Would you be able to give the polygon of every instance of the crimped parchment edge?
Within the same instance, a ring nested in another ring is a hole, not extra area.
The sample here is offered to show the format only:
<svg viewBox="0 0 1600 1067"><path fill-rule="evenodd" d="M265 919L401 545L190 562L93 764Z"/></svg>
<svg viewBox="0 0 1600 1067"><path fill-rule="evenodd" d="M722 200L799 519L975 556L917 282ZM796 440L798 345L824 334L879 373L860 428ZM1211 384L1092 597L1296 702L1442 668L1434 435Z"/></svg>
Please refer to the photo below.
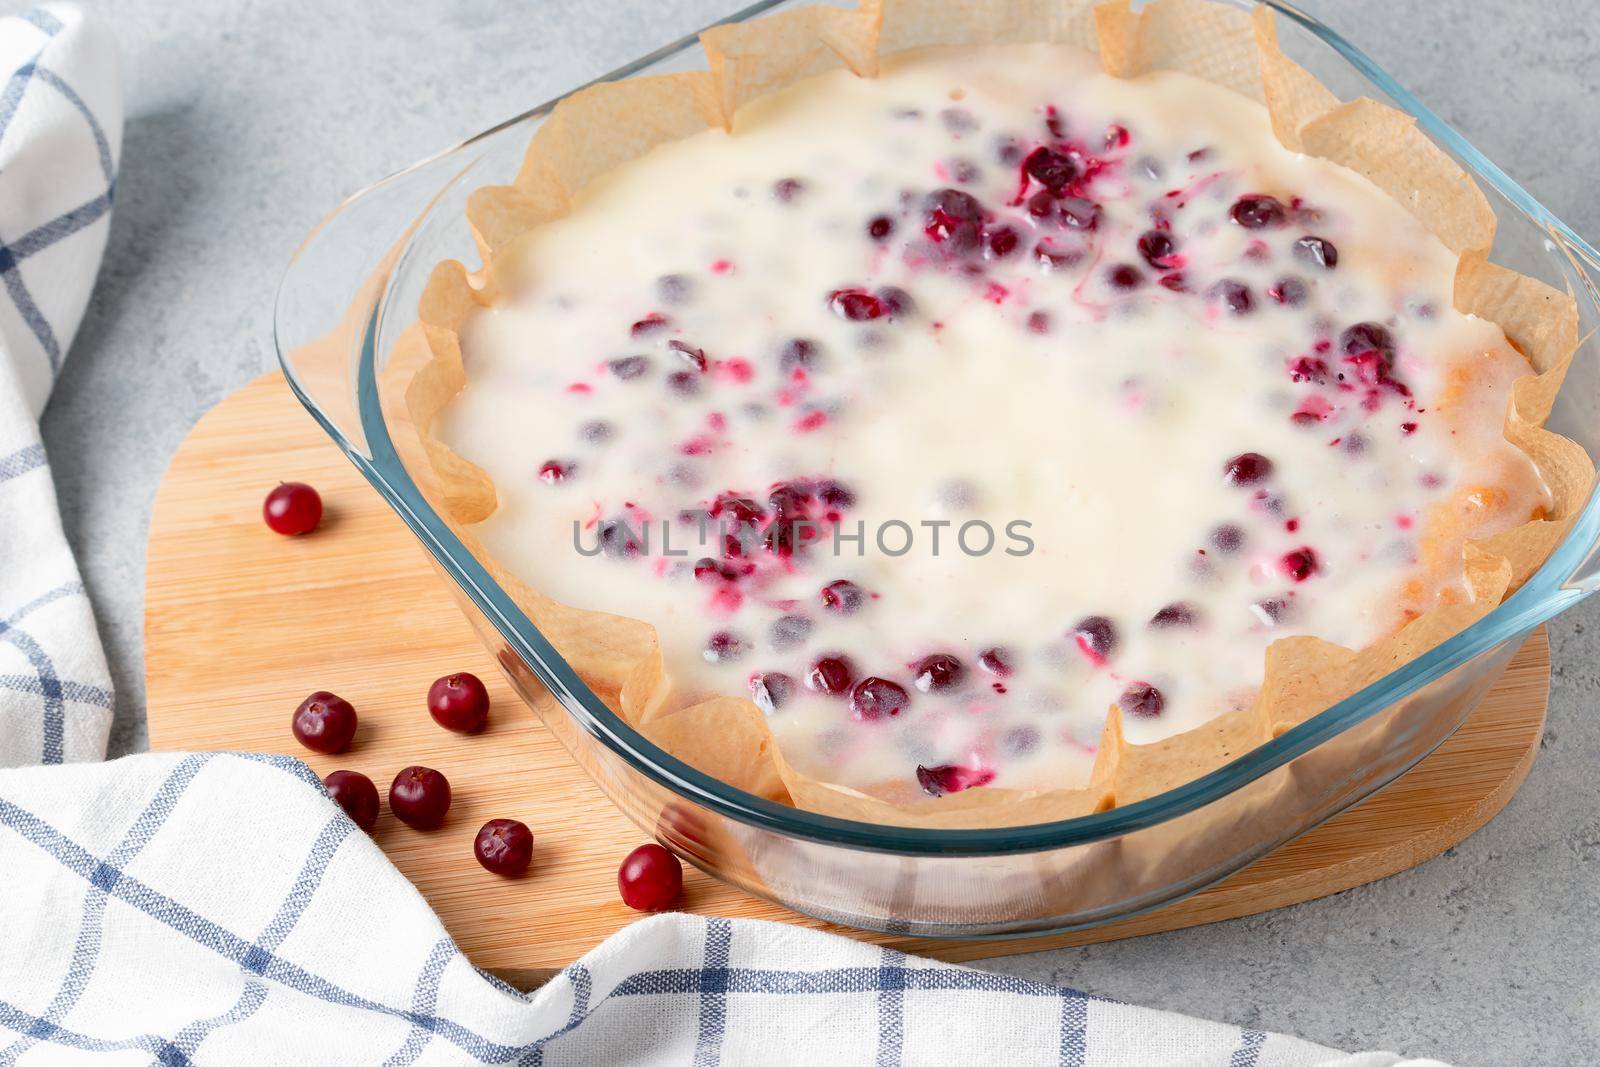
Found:
<svg viewBox="0 0 1600 1067"><path fill-rule="evenodd" d="M1593 485L1594 469L1584 449L1542 426L1578 345L1577 302L1543 283L1489 262L1496 216L1470 176L1399 111L1367 98L1342 102L1279 49L1270 10L1249 12L1205 0L1159 0L1134 13L1126 0L962 4L935 0L865 0L855 11L818 5L714 29L702 35L709 70L599 84L563 100L535 134L514 183L475 190L467 214L485 266L475 274L453 260L436 266L419 306L421 365L404 390L404 405L434 478L424 492L475 555L601 699L661 748L737 788L824 814L876 823L952 828L1027 824L1070 818L1152 797L1229 762L1427 651L1482 618L1533 573L1565 535ZM1498 323L1534 369L1515 383L1505 422L1505 437L1535 460L1554 500L1545 517L1465 547L1466 600L1439 605L1368 648L1353 651L1312 637L1285 638L1268 647L1264 684L1254 705L1148 746L1127 743L1118 708L1110 709L1091 780L1085 788L1039 792L982 788L901 806L801 774L785 761L759 709L744 697L719 697L681 709L671 707L655 629L640 621L559 604L505 570L466 528L493 514L497 497L490 477L433 436L434 420L467 382L458 333L468 317L512 286L516 244L532 230L567 213L586 185L660 144L731 123L740 106L801 79L842 67L864 77L876 74L879 55L932 45L1068 42L1097 51L1107 72L1123 78L1169 68L1207 79L1264 103L1283 146L1355 169L1398 201L1459 257L1454 299L1456 309Z"/></svg>

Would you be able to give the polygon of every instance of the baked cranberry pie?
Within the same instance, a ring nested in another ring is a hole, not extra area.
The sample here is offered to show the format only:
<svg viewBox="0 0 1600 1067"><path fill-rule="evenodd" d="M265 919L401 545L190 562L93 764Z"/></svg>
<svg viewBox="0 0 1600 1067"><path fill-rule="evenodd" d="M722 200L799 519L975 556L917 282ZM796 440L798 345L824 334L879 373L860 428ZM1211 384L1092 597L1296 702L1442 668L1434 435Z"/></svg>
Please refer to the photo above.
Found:
<svg viewBox="0 0 1600 1067"><path fill-rule="evenodd" d="M1261 103L1177 70L1113 78L1091 52L1061 44L922 49L885 57L874 78L838 69L753 99L722 128L670 140L589 183L567 209L498 253L507 284L458 323L465 385L426 428L491 480L498 506L473 532L489 557L553 601L649 623L658 638L664 679L638 718L654 720L736 695L758 707L787 772L901 806L981 787L1035 794L1087 785L1101 752L1109 708L1135 747L1190 732L1256 701L1271 643L1299 634L1364 649L1441 605L1468 600L1463 547L1542 517L1553 503L1534 461L1505 437L1512 383L1531 369L1495 323L1456 310L1458 252L1356 170L1284 147Z"/></svg>

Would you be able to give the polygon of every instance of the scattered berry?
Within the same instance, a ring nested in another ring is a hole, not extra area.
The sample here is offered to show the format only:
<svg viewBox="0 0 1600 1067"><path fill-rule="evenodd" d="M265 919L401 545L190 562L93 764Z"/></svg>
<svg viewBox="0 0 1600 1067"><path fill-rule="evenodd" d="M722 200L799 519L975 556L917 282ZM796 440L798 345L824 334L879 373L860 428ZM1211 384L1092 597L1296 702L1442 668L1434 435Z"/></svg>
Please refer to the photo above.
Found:
<svg viewBox="0 0 1600 1067"><path fill-rule="evenodd" d="M307 697L297 708L292 717L291 728L296 739L306 748L322 754L337 754L346 751L349 747L357 728L357 715L353 706L347 701L327 691L318 691Z"/></svg>
<svg viewBox="0 0 1600 1067"><path fill-rule="evenodd" d="M487 722L489 697L483 682L472 673L458 672L438 679L431 684L427 696L427 706L435 722L446 729L465 734L476 734L483 730Z"/></svg>
<svg viewBox="0 0 1600 1067"><path fill-rule="evenodd" d="M379 796L375 785L369 777L356 771L338 770L329 774L324 780L324 785L330 796L360 829L370 832L376 823L379 812Z"/></svg>
<svg viewBox="0 0 1600 1067"><path fill-rule="evenodd" d="M304 482L281 483L267 494L263 506L263 517L267 526L275 532L288 537L312 532L318 525L323 513L322 501L316 490Z"/></svg>
<svg viewBox="0 0 1600 1067"><path fill-rule="evenodd" d="M670 852L658 844L650 843L638 847L627 856L619 867L618 876L619 891L624 903L634 910L648 912L660 911L672 907L682 892L683 875L681 862Z"/></svg>
<svg viewBox="0 0 1600 1067"><path fill-rule="evenodd" d="M394 815L409 826L421 830L436 829L444 823L451 803L451 790L447 778L438 771L427 767L414 765L404 769L396 775L389 789L389 806Z"/></svg>
<svg viewBox="0 0 1600 1067"><path fill-rule="evenodd" d="M508 819L492 819L485 823L475 837L473 848L476 859L488 872L510 878L519 877L527 871L532 859L533 837L529 828L520 821Z"/></svg>

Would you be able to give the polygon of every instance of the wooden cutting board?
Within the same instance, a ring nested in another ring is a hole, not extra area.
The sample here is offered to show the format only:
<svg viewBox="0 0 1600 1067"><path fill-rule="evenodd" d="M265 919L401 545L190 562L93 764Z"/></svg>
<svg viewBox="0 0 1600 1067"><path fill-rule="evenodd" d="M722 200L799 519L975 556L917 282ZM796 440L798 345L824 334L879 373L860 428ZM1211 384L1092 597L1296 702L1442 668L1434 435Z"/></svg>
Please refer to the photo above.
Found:
<svg viewBox="0 0 1600 1067"><path fill-rule="evenodd" d="M412 832L384 810L375 837L397 867L416 883L471 960L523 986L536 983L638 916L621 905L614 883L617 863L647 836L620 815L511 692L402 523L315 425L274 372L227 398L194 428L171 463L155 501L148 552L146 615L147 699L152 749L239 749L300 755L321 775L343 766L367 773L383 790L400 767L420 762L445 771L457 797L447 827L432 833ZM1422 764L1378 794L1210 889L1137 918L1072 934L988 942L936 941L853 932L856 936L948 960L967 960L1166 930L1259 912L1343 890L1412 867L1462 840L1501 809L1529 771L1543 727L1549 684L1549 648L1542 630L1534 634L1469 722ZM288 730L291 711L317 688L334 691L357 705L361 724L353 750L336 758L299 749ZM490 686L493 721L487 733L468 739L437 728L424 707L432 679L458 669L476 673ZM482 871L469 851L475 830L489 817L521 818L536 834L535 866L526 878L508 882ZM278 481L303 480L319 488L328 511L318 532L289 540L269 532L260 519L261 500ZM694 912L825 926L688 870L684 906Z"/></svg>

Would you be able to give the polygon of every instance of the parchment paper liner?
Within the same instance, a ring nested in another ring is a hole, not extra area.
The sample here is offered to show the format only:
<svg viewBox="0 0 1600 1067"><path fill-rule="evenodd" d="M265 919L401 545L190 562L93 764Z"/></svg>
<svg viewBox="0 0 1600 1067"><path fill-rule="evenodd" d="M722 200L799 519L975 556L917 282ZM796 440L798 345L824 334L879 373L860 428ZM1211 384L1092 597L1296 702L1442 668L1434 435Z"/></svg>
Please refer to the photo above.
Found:
<svg viewBox="0 0 1600 1067"><path fill-rule="evenodd" d="M467 546L600 698L666 751L737 788L824 814L876 823L948 828L1017 825L1069 818L1154 796L1221 766L1410 661L1483 617L1532 574L1564 536L1589 493L1596 472L1582 447L1542 428L1578 344L1576 302L1543 283L1488 262L1496 216L1470 176L1414 126L1413 118L1368 98L1343 103L1279 49L1270 10L1249 13L1203 0L1158 0L1134 14L1127 1L865 0L856 11L816 5L703 33L710 71L635 78L591 87L562 101L535 134L513 185L477 189L467 213L485 266L474 276L454 260L437 265L421 299L419 326L399 343L385 378L409 381L398 417L413 422L432 473L418 483ZM1267 649L1264 684L1254 705L1151 745L1130 745L1123 736L1119 709L1111 708L1089 785L1042 792L979 788L937 799L894 804L802 774L784 760L759 709L742 697L724 696L679 709L671 707L656 632L642 621L571 607L547 598L501 566L466 528L492 515L497 499L489 476L433 436L434 418L467 383L458 334L470 314L515 285L516 243L538 225L565 214L590 181L660 145L716 126L731 129L740 106L803 78L842 67L864 77L876 74L878 56L913 47L1031 41L1070 43L1098 51L1106 71L1122 78L1170 68L1228 87L1268 106L1275 135L1285 147L1350 166L1390 194L1459 257L1454 296L1456 309L1497 322L1535 371L1515 383L1504 435L1534 460L1554 498L1545 518L1465 546L1465 597L1436 607L1365 650L1353 651L1310 636L1281 639ZM1382 717L1336 745L1345 758L1370 759L1382 755ZM1127 881L1129 857L1100 850L1107 864L1080 865L1073 878L1091 878L1097 866ZM1252 804L1253 819L1274 806Z"/></svg>

